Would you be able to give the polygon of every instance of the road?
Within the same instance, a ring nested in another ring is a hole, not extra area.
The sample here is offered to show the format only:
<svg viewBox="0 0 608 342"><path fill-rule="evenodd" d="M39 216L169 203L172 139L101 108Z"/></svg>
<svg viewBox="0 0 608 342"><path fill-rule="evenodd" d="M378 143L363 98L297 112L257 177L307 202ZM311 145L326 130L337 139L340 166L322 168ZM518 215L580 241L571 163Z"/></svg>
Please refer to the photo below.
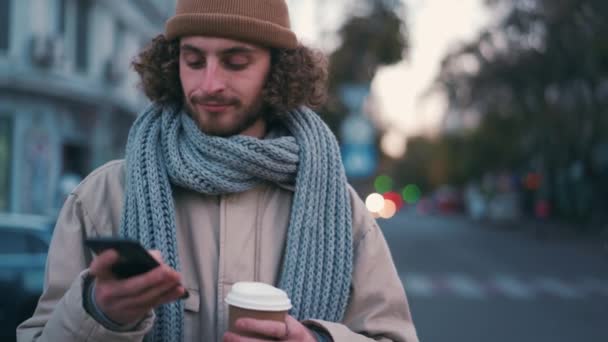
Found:
<svg viewBox="0 0 608 342"><path fill-rule="evenodd" d="M421 342L474 342L478 341L507 342L559 342L563 341L608 342L608 254L601 244L581 239L550 238L537 239L531 234L514 226L512 230L498 229L460 217L420 216L408 212L399 214L393 219L379 221L392 252L400 277L404 283Z"/></svg>

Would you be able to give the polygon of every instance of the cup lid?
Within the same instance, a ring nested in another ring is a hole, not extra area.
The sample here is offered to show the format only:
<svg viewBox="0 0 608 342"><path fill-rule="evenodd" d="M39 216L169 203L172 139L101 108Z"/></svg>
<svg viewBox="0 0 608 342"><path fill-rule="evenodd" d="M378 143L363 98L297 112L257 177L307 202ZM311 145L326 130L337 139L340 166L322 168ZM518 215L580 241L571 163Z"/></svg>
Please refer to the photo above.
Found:
<svg viewBox="0 0 608 342"><path fill-rule="evenodd" d="M286 311L292 308L292 304L285 291L282 290L268 284L257 282L237 282L232 287L230 293L226 296L225 300L227 304L245 309L261 311Z"/></svg>

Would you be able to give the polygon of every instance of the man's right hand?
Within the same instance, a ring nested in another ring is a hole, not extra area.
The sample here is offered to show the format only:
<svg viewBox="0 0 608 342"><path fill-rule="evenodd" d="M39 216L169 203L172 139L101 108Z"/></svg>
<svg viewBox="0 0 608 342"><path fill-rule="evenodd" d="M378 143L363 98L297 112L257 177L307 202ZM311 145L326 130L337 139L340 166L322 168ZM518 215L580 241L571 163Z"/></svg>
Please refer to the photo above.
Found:
<svg viewBox="0 0 608 342"><path fill-rule="evenodd" d="M125 325L139 322L151 310L163 304L177 300L185 294L186 290L181 284L181 277L179 273L164 263L159 251L151 251L150 253L161 265L146 273L125 279L117 279L111 271L112 265L118 261L119 255L115 250L108 250L98 255L90 265L90 274L95 277L95 293L93 299L101 311L110 319L116 323Z"/></svg>

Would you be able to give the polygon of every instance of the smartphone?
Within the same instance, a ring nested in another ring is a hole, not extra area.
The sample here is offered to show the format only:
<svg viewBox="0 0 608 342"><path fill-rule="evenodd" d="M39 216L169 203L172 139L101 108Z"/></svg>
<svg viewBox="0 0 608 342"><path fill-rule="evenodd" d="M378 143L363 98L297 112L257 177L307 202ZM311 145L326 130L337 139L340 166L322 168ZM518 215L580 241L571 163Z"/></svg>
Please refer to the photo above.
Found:
<svg viewBox="0 0 608 342"><path fill-rule="evenodd" d="M150 271L160 265L138 241L113 237L103 237L99 238L89 238L85 239L85 245L93 251L97 255L109 249L115 249L119 255L119 261L112 266L112 271L115 276L120 279L124 279Z"/></svg>

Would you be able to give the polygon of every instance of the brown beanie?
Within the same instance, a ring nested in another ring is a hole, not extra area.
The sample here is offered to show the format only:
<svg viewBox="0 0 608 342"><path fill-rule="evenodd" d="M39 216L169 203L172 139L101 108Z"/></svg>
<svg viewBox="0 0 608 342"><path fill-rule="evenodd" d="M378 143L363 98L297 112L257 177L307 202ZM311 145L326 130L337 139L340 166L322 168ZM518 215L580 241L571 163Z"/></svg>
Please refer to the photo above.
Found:
<svg viewBox="0 0 608 342"><path fill-rule="evenodd" d="M184 36L193 35L220 37L244 41L277 48L293 49L297 47L297 37L290 28L289 14L285 0L177 0L176 14L166 22L165 35L168 40Z"/></svg>

